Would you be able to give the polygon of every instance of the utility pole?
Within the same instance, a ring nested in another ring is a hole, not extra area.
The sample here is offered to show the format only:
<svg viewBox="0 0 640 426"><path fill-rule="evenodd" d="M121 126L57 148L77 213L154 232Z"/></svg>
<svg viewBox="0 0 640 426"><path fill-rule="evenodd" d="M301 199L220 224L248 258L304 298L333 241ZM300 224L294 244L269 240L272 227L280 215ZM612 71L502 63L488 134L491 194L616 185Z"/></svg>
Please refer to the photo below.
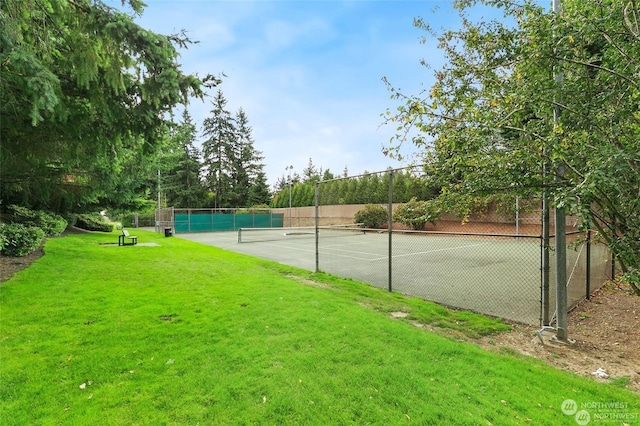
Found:
<svg viewBox="0 0 640 426"><path fill-rule="evenodd" d="M567 291L566 264L566 214L565 209L556 205L554 218L555 234L556 276L556 298L557 318L556 337L557 341L564 343L569 343L568 332L568 314ZM564 166L561 159L554 166L556 177L556 183L561 183L564 175ZM558 97L556 97L553 115L554 123L554 132L559 123L561 111L558 105ZM556 65L554 72L554 79L557 87L561 86L563 79L563 75L559 65ZM561 0L552 0L553 13L558 17L561 13Z"/></svg>
<svg viewBox="0 0 640 426"><path fill-rule="evenodd" d="M289 198L289 227L293 226L292 225L292 178L291 173L293 169L293 165L292 165L285 167L285 170L288 170Z"/></svg>
<svg viewBox="0 0 640 426"><path fill-rule="evenodd" d="M158 188L157 201L157 213L156 228L156 232L159 233L161 227L160 223L161 219L161 184L160 171L158 168L157 175L157 184Z"/></svg>

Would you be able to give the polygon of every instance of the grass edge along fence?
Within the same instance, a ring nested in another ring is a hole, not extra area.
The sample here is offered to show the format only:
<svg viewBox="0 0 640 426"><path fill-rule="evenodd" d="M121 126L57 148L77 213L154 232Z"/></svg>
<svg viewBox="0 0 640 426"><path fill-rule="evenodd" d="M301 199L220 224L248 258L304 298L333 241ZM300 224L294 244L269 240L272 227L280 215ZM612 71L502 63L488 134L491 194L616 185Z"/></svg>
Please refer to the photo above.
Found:
<svg viewBox="0 0 640 426"><path fill-rule="evenodd" d="M393 218L394 206L394 169L385 171L321 181L315 183L315 270L364 281L374 286L423 298L448 306L482 313L532 325L549 326L557 320L555 271L556 265L553 234L547 241L542 231L549 216L540 211L538 231L527 235L519 233L423 231L399 229ZM319 214L325 198L336 198L322 193L336 181L355 180L375 174L384 175L380 180L387 184L387 223L385 229L365 229L366 239L351 242L320 237L320 229L330 224ZM614 276L610 254L607 247L592 240L590 232L571 231L566 233L567 279L566 285L570 308L586 298L606 281ZM515 230L519 224L516 210Z"/></svg>

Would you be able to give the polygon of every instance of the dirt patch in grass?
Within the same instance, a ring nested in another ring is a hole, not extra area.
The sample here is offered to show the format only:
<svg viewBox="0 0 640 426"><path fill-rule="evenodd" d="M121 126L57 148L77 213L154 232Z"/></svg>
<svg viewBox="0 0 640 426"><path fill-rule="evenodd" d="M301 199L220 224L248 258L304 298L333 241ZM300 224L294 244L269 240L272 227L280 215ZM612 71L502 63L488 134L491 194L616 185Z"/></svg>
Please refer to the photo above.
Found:
<svg viewBox="0 0 640 426"><path fill-rule="evenodd" d="M296 281L300 283L301 284L313 287L325 289L333 289L333 287L329 284L305 278L292 275L286 275L286 277Z"/></svg>
<svg viewBox="0 0 640 426"><path fill-rule="evenodd" d="M640 298L634 294L628 285L615 282L610 282L593 294L590 300L585 300L568 314L568 338L576 342L569 345L543 343L537 336L538 328L514 324L511 332L479 339L480 345L488 349L511 348L521 353L541 359L556 367L582 375L591 376L594 380L605 381L614 380L618 383L640 392L640 363L638 359L640 352ZM610 377L600 377L594 374L600 368Z"/></svg>
<svg viewBox="0 0 640 426"><path fill-rule="evenodd" d="M0 283L9 280L14 274L30 265L44 255L44 241L43 244L35 251L25 256L19 257L0 256ZM89 232L75 227L70 227L62 234L64 235Z"/></svg>
<svg viewBox="0 0 640 426"><path fill-rule="evenodd" d="M0 283L8 280L17 272L27 267L45 254L42 246L35 251L23 257L16 257L0 256Z"/></svg>

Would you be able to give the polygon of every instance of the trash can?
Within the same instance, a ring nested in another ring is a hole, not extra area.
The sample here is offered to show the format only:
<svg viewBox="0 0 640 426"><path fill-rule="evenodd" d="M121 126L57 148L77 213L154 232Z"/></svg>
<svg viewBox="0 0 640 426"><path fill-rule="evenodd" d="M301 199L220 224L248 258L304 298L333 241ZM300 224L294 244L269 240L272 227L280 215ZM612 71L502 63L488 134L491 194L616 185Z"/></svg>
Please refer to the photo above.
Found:
<svg viewBox="0 0 640 426"><path fill-rule="evenodd" d="M164 231L165 237L169 237L172 236L172 228L164 228Z"/></svg>

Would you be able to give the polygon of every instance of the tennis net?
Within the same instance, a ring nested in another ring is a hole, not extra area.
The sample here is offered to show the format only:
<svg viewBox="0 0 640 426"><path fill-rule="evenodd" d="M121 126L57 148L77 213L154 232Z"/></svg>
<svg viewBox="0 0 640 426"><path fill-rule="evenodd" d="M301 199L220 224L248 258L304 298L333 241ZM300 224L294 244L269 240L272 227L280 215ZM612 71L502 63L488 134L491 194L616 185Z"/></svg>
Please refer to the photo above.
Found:
<svg viewBox="0 0 640 426"><path fill-rule="evenodd" d="M308 239L314 239L316 236L316 227L312 226L308 227L292 227L270 228L238 228L238 243L264 242L281 240ZM350 237L360 235L364 235L365 230L356 224L342 225L321 226L317 228L319 238L336 237Z"/></svg>

